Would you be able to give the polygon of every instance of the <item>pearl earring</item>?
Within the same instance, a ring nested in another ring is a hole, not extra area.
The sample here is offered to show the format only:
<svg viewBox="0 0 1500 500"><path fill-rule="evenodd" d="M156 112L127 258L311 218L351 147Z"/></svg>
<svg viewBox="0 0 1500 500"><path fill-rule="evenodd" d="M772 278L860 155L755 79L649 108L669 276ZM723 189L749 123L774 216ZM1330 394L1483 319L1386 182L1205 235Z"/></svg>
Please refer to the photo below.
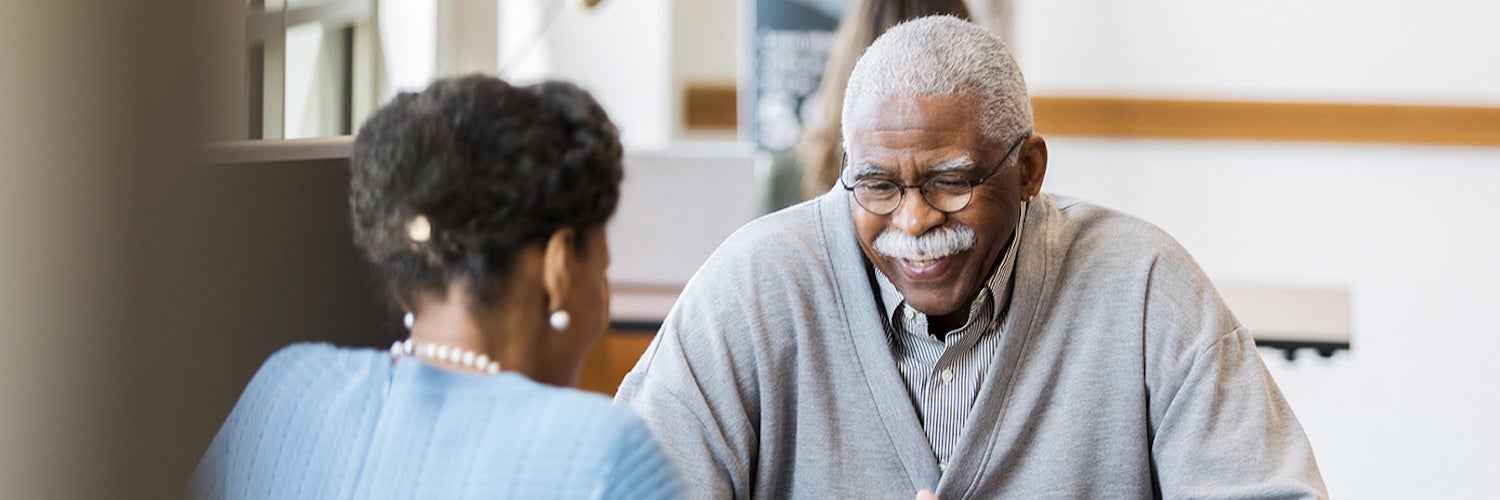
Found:
<svg viewBox="0 0 1500 500"><path fill-rule="evenodd" d="M563 331L569 327L570 321L570 316L565 310L559 310L552 313L549 318L550 325L554 330Z"/></svg>
<svg viewBox="0 0 1500 500"><path fill-rule="evenodd" d="M403 318L403 323L406 329L410 330L414 325L414 314L410 312L406 312Z"/></svg>

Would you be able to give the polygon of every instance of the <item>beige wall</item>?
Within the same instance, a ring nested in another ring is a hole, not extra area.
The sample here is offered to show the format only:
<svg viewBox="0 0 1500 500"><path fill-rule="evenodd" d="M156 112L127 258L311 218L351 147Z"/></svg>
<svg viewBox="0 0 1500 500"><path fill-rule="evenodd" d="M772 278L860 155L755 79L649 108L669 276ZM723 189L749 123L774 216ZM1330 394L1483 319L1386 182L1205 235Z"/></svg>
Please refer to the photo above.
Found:
<svg viewBox="0 0 1500 500"><path fill-rule="evenodd" d="M141 473L152 474L162 486L181 485L256 369L274 351L293 342L320 341L349 346L387 346L401 332L398 317L384 306L379 286L353 245L347 210L348 168L345 159L295 162L193 166L163 180L152 189L146 217L152 222L142 233L153 242L142 266L147 276L139 281L146 331L140 340L150 362L139 367L141 382L149 385L135 410L148 425L170 430L171 439L143 442L141 451L157 461Z"/></svg>
<svg viewBox="0 0 1500 500"><path fill-rule="evenodd" d="M0 438L0 498L178 498L185 492L188 475L255 367L276 347L298 340L327 340L350 344L375 344L395 320L386 316L350 244L344 200L348 172L341 161L294 165L195 166L185 145L198 138L230 138L244 115L233 106L242 98L242 14L235 2L144 0L125 3L77 1L0 3L0 205Z"/></svg>
<svg viewBox="0 0 1500 500"><path fill-rule="evenodd" d="M15 498L82 498L106 496L127 483L123 465L131 394L121 378L135 362L131 286L135 253L130 241L135 221L139 134L133 133L136 104L147 92L136 72L160 67L135 56L153 39L132 34L128 25L153 6L90 2L0 2L0 103L0 275L0 339L0 398L0 495Z"/></svg>

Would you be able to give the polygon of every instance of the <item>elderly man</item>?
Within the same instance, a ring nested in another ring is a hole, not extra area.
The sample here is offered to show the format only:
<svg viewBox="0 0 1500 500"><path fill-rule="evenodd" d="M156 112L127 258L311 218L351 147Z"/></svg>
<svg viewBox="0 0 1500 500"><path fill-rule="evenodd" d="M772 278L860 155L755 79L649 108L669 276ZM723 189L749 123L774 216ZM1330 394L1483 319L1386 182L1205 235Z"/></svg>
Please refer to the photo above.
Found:
<svg viewBox="0 0 1500 500"><path fill-rule="evenodd" d="M982 29L954 17L931 17L894 27L867 49L851 76L843 110L846 163L840 186L820 198L759 219L733 235L692 279L652 345L621 386L617 400L639 411L683 469L696 498L906 498L930 488L941 498L1270 498L1327 496L1307 439L1259 358L1252 338L1227 309L1202 271L1173 239L1148 223L1074 199L1039 193L1047 164L1046 142L1034 132L1024 80L1006 47Z"/></svg>

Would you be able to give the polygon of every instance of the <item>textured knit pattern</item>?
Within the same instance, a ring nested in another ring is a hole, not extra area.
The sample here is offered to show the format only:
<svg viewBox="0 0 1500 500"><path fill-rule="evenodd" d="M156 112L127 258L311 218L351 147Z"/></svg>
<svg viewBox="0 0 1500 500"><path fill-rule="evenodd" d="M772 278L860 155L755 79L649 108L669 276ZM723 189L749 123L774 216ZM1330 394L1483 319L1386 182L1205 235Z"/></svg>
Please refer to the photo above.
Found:
<svg viewBox="0 0 1500 500"><path fill-rule="evenodd" d="M300 344L283 349L266 362L251 382L201 462L194 480L194 495L209 498L297 499L374 498L623 498L638 499L677 498L679 488L674 470L640 419L597 395L542 385L510 372L493 377L450 372L407 357L394 364L389 354L382 350L338 348L323 344Z"/></svg>
<svg viewBox="0 0 1500 500"><path fill-rule="evenodd" d="M1018 251L1009 310L1003 317L999 345L945 471L941 471L882 329L882 311L850 219L851 202L842 188L814 200L756 220L730 237L689 282L647 353L626 378L616 399L638 410L682 468L692 498L843 498L911 500L919 489L933 489L939 498L1311 498L1327 496L1308 440L1261 361L1250 334L1235 319L1191 257L1164 232L1140 220L1079 201L1043 195L1030 205Z"/></svg>

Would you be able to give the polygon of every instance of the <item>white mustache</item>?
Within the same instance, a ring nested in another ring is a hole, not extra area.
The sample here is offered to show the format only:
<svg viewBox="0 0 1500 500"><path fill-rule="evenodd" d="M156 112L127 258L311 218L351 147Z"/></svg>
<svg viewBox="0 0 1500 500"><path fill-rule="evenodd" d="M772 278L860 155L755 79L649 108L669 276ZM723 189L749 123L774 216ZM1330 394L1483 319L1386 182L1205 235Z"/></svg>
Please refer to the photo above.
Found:
<svg viewBox="0 0 1500 500"><path fill-rule="evenodd" d="M893 228L885 231L876 238L873 245L876 251L889 257L911 261L934 260L973 248L977 237L971 228L960 226L945 226L918 237Z"/></svg>

